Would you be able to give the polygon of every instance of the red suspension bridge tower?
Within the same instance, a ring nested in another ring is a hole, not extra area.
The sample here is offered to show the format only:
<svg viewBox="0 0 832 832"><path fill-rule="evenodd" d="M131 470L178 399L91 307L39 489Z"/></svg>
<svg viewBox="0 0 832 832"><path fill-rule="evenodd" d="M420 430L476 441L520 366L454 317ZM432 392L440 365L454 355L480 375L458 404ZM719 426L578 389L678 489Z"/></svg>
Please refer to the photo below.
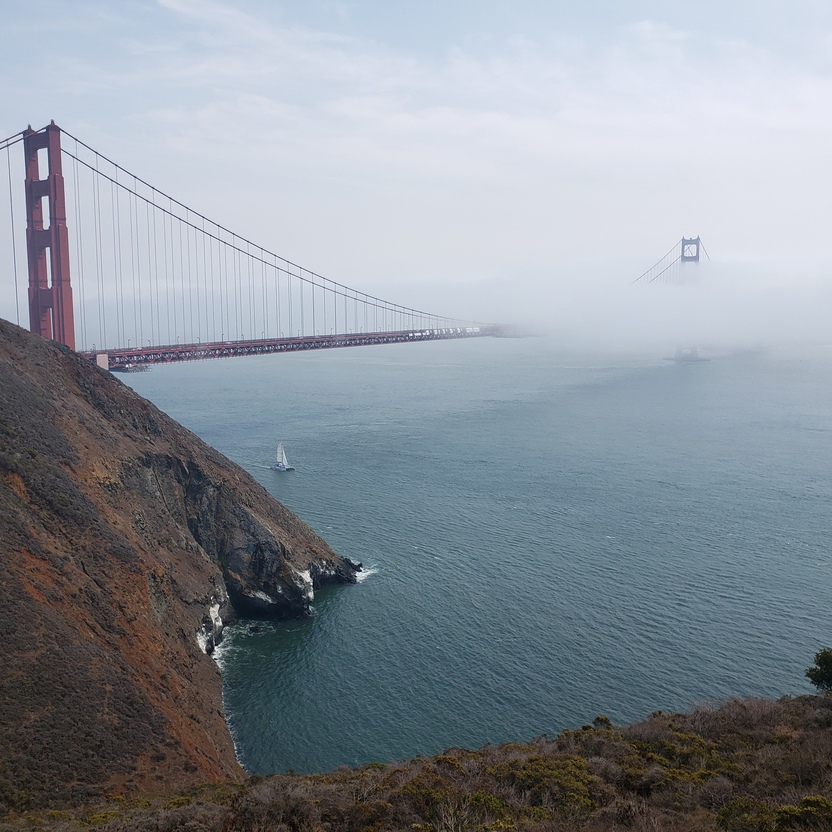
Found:
<svg viewBox="0 0 832 832"><path fill-rule="evenodd" d="M39 133L30 127L23 134L26 175L27 252L28 256L30 329L43 337L56 340L75 350L75 334L69 262L69 249L60 141L60 130L53 122ZM48 174L45 178L40 178L39 153L45 149ZM48 226L44 227L44 197L48 200Z"/></svg>

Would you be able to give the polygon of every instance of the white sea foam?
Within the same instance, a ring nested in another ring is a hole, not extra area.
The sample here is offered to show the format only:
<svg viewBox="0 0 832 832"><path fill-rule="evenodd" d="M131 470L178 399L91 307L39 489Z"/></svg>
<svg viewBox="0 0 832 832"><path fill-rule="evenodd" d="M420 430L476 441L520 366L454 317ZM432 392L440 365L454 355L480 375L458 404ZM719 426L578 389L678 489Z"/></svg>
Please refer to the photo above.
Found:
<svg viewBox="0 0 832 832"><path fill-rule="evenodd" d="M221 672L225 671L224 670L225 657L228 647L226 636L220 644L215 646L212 656Z"/></svg>
<svg viewBox="0 0 832 832"><path fill-rule="evenodd" d="M225 634L221 643L215 646L213 653L211 654L221 673L224 673L227 659L233 652L235 646L235 637L239 631L236 627L225 628ZM222 696L223 708L226 724L232 739L235 756L241 767L245 768L240 752L240 746L238 738L238 733L233 722L229 719L228 712L225 705L225 687L223 684Z"/></svg>
<svg viewBox="0 0 832 832"><path fill-rule="evenodd" d="M224 671L226 663L238 647L237 640L239 633L239 626L224 627L222 641L216 645L211 656L215 661L221 672Z"/></svg>
<svg viewBox="0 0 832 832"><path fill-rule="evenodd" d="M356 582L361 583L371 576L376 574L380 571L378 566L364 566L361 571L356 574Z"/></svg>

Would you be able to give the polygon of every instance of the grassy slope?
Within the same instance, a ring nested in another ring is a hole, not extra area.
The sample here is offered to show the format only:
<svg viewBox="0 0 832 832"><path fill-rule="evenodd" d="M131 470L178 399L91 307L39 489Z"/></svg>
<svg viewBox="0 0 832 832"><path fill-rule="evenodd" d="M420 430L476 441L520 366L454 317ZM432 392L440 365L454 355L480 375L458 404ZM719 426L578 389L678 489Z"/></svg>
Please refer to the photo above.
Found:
<svg viewBox="0 0 832 832"><path fill-rule="evenodd" d="M832 696L805 696L777 701L739 700L686 714L654 714L644 721L622 729L600 716L593 725L527 744L509 744L470 751L453 748L438 756L385 765L376 764L314 776L284 775L253 779L246 785L213 786L184 795L129 802L115 796L108 804L93 808L5 817L0 830L37 829L67 830L93 827L111 832L149 829L223 832L269 830L298 832L380 830L455 832L513 830L731 830L735 832L780 832L793 829L832 829Z"/></svg>

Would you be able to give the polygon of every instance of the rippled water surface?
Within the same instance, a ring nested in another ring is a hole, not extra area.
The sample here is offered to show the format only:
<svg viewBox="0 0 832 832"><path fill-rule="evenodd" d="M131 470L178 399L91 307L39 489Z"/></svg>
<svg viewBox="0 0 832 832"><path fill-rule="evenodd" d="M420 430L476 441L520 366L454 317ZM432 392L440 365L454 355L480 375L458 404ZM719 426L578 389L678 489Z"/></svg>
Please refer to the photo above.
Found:
<svg viewBox="0 0 832 832"><path fill-rule="evenodd" d="M485 339L219 361L164 367L126 379L139 391L241 465L318 531L337 551L365 564L369 575L358 585L319 592L313 619L287 624L231 628L222 651L226 706L242 762L251 772L310 771L529 737L583 724L602 712L618 722L736 695L774 696L810 690L802 674L820 645L831 642L832 349L820 348L724 354L707 362L678 364L655 357L582 359L555 354L544 339ZM283 440L296 471L285 475L269 470L277 440Z"/></svg>

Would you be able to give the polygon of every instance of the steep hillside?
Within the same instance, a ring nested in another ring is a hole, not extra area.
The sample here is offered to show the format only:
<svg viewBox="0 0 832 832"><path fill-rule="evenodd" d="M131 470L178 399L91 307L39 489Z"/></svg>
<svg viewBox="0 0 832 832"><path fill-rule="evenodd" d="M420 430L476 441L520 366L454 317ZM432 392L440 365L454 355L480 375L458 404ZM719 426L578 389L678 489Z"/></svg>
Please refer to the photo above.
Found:
<svg viewBox="0 0 832 832"><path fill-rule="evenodd" d="M807 696L776 701L738 700L684 714L655 713L641 723L620 729L604 717L554 738L541 737L527 744L511 743L470 751L454 747L437 756L389 764L374 763L351 770L344 767L328 774L255 777L245 784L225 784L150 800L111 799L100 805L67 812L12 813L0 822L0 832L28 830L130 832L187 830L191 832L456 832L784 832L832 829L832 778L829 771L832 748L832 698Z"/></svg>
<svg viewBox="0 0 832 832"><path fill-rule="evenodd" d="M0 320L0 550L3 558L0 590L0 805L22 807L69 799L90 800L113 789L148 792L185 788L208 781L242 778L223 716L220 675L209 653L224 621L236 615L283 618L308 614L315 584L354 581L358 566L337 556L311 529L271 497L252 478L110 375L68 350Z"/></svg>

